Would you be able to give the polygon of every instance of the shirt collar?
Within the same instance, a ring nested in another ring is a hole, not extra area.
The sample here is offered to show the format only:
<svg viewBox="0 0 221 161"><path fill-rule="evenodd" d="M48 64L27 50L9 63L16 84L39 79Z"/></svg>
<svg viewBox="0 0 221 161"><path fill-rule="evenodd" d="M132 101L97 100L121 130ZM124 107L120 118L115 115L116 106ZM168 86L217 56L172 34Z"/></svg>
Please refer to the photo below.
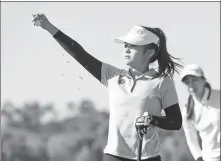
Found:
<svg viewBox="0 0 221 161"><path fill-rule="evenodd" d="M148 78L153 78L153 76L157 73L154 69L150 69L150 70L139 76L139 78L143 77ZM125 66L123 69L123 70L120 75L123 76L127 76L131 77L130 71L132 70L132 67L129 66Z"/></svg>

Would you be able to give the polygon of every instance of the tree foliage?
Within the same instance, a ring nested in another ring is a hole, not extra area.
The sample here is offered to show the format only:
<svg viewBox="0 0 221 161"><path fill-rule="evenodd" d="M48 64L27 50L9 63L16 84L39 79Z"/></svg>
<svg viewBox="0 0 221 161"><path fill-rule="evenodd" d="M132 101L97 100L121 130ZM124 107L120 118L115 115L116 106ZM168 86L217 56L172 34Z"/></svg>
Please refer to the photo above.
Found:
<svg viewBox="0 0 221 161"><path fill-rule="evenodd" d="M69 116L73 117L68 117L61 120L57 119L58 117L52 104L45 105L43 106L36 102L25 104L21 107L15 107L12 103L8 102L4 104L1 112L2 128L1 133L2 157L2 161L78 161L101 161L104 147L106 145L108 133L108 124L109 114L104 111L98 111L92 102L88 100L83 100L78 107L74 103L70 102L67 104L68 108L77 113ZM160 134L162 145L162 152L161 154L164 161L193 161L186 144L185 137L182 130L178 132L174 132L162 130L161 129ZM49 120L44 122L44 118L48 115L54 116Z"/></svg>

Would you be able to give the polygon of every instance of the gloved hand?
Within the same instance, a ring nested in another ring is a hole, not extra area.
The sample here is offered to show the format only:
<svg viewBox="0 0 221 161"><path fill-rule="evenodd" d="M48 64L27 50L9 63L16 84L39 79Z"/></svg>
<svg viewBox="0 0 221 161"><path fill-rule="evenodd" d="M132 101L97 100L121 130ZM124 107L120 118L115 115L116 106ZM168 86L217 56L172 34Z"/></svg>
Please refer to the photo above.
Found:
<svg viewBox="0 0 221 161"><path fill-rule="evenodd" d="M150 124L152 120L152 119L151 115L147 112L144 113L144 114L136 119L135 127L136 127L138 137L140 138L138 139L142 139L143 135L146 134L151 124Z"/></svg>

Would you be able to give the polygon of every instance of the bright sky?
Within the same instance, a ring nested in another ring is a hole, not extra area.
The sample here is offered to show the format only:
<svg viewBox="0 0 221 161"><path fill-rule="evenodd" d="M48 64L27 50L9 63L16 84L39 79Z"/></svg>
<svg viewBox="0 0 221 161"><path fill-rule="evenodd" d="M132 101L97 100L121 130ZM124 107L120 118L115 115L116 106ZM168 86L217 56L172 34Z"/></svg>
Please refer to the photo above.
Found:
<svg viewBox="0 0 221 161"><path fill-rule="evenodd" d="M17 107L24 103L36 100L43 104L50 102L54 104L60 110L65 106L67 102L72 101L77 103L84 98L88 98L94 102L99 109L108 108L108 96L106 88L102 85L61 48L59 44L53 39L51 35L39 27L34 27L32 23L32 14L37 13L44 13L53 24L81 44L87 51L100 60L118 67L122 67L122 59L121 55L123 47L122 45L114 43L113 38L126 34L130 30L133 25L138 24L154 27L161 27L166 34L168 42L168 50L172 56L183 58L185 64L195 63L200 65L203 69L209 82L211 83L213 88L220 89L220 2L1 2L1 104L9 100L13 102ZM181 105L187 100L187 89L181 84L179 76L176 75L175 82Z"/></svg>

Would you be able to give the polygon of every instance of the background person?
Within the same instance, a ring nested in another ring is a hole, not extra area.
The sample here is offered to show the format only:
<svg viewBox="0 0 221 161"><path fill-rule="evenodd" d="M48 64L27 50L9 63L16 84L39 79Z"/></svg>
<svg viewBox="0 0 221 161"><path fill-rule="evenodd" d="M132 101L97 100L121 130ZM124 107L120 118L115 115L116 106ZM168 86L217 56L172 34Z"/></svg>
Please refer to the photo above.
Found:
<svg viewBox="0 0 221 161"><path fill-rule="evenodd" d="M182 82L186 85L190 94L186 106L182 109L183 121L183 127L188 145L191 152L195 160L200 161L220 161L220 99L218 104L213 103L216 102L214 93L210 85L206 79L203 71L197 64L192 64L185 67L182 72L181 77Z"/></svg>

